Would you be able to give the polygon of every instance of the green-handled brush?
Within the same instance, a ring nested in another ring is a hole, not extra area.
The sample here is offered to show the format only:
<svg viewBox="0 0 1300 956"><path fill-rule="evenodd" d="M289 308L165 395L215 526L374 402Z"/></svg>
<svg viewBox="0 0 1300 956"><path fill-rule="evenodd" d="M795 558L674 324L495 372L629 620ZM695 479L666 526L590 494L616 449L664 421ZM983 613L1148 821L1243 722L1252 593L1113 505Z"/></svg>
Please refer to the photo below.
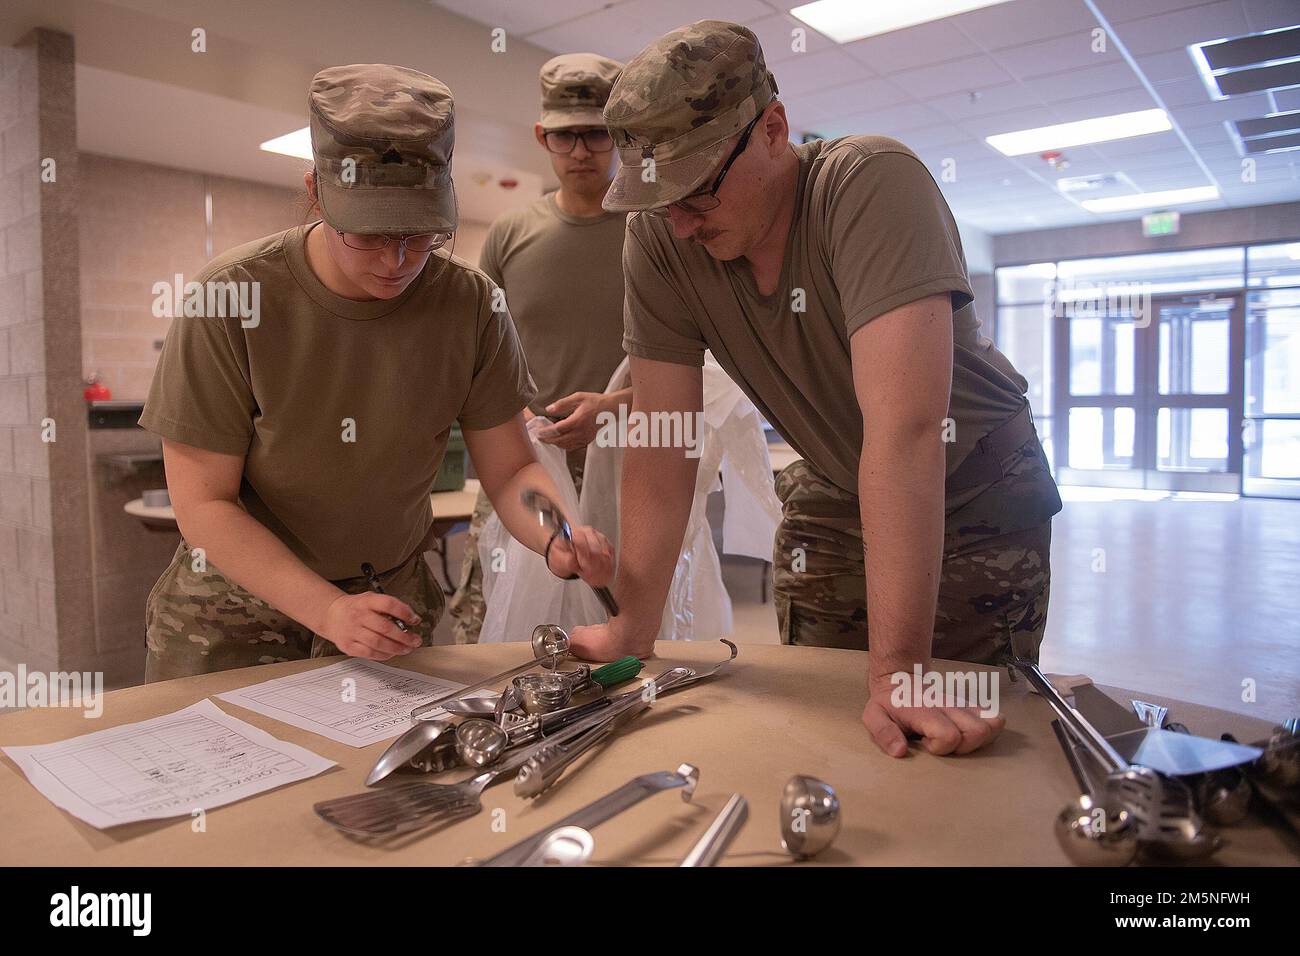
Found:
<svg viewBox="0 0 1300 956"><path fill-rule="evenodd" d="M591 680L606 689L610 688L634 678L644 666L642 661L634 656L627 656L597 668L590 673Z"/></svg>

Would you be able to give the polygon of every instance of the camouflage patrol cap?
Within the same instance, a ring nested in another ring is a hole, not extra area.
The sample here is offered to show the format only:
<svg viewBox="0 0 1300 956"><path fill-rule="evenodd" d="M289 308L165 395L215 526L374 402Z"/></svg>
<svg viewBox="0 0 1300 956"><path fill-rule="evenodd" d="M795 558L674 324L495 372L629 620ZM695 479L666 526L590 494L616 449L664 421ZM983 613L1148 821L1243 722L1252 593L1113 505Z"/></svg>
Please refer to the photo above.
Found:
<svg viewBox="0 0 1300 956"><path fill-rule="evenodd" d="M742 26L724 21L704 20L676 29L650 44L626 65L615 84L604 111L605 121L620 152L621 164L602 203L607 210L619 212L639 210L675 202L706 185L731 149L730 138L744 129L777 95L776 80L767 69L756 34ZM643 162L653 158L653 175Z"/></svg>
<svg viewBox="0 0 1300 956"><path fill-rule="evenodd" d="M540 72L540 79L542 99L540 123L544 129L584 126L604 127L602 111L614 82L624 65L616 61L593 53L574 53L556 56L544 64Z"/></svg>
<svg viewBox="0 0 1300 956"><path fill-rule="evenodd" d="M382 64L355 64L324 69L314 77L309 91L310 129L322 218L334 229L365 234L409 234L454 231L458 222L451 173L454 132L453 97L446 86L431 76L404 67Z"/></svg>

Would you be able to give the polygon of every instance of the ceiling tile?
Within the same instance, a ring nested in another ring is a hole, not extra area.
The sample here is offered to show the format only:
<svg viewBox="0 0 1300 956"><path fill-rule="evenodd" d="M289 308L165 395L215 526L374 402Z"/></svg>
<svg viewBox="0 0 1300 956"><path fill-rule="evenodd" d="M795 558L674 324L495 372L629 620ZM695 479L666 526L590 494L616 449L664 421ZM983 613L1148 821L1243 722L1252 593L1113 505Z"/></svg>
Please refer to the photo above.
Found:
<svg viewBox="0 0 1300 956"><path fill-rule="evenodd" d="M908 94L886 79L875 78L836 86L821 92L812 92L802 95L803 100L828 112L837 113L852 111L857 112L873 109L891 107L910 100Z"/></svg>
<svg viewBox="0 0 1300 956"><path fill-rule="evenodd" d="M1272 30L1300 23L1300 9L1294 0L1241 0L1249 24L1252 31Z"/></svg>
<svg viewBox="0 0 1300 956"><path fill-rule="evenodd" d="M856 133L883 133L907 141L909 132L919 132L921 128L943 121L944 116L920 103L906 103L901 105L836 117L824 126L833 135L844 135Z"/></svg>
<svg viewBox="0 0 1300 956"><path fill-rule="evenodd" d="M889 78L920 100L958 91L976 90L1009 82L1014 79L987 54L946 63L892 73Z"/></svg>
<svg viewBox="0 0 1300 956"><path fill-rule="evenodd" d="M583 50L601 53L619 59L629 59L651 42L673 29L701 18L698 0L623 0L618 4L529 35L529 41L553 51ZM714 18L741 22L760 19L773 12L762 0L710 0L709 15Z"/></svg>
<svg viewBox="0 0 1300 956"><path fill-rule="evenodd" d="M995 50L1092 28L1097 26L1096 20L1081 0L1015 0L1008 2L958 15L949 19L960 31L987 50Z"/></svg>
<svg viewBox="0 0 1300 956"><path fill-rule="evenodd" d="M1189 78L1155 84L1156 93L1167 108L1196 105L1211 102L1209 94L1203 82L1198 78Z"/></svg>
<svg viewBox="0 0 1300 956"><path fill-rule="evenodd" d="M1155 83L1180 79L1195 78L1200 80L1195 64L1190 55L1184 48L1170 51L1134 57L1139 69L1151 83Z"/></svg>
<svg viewBox="0 0 1300 956"><path fill-rule="evenodd" d="M1133 154L1123 157L1119 165L1124 172L1132 174L1137 170L1162 170L1166 171L1186 166L1195 167L1195 160L1186 148L1181 146L1175 149Z"/></svg>
<svg viewBox="0 0 1300 956"><path fill-rule="evenodd" d="M1211 185L1200 168L1192 168L1166 174L1156 170L1136 171L1129 176L1141 192L1155 192L1202 187Z"/></svg>
<svg viewBox="0 0 1300 956"><path fill-rule="evenodd" d="M1045 101L1049 103L1123 91L1136 91L1141 89L1140 82L1130 67L1123 60L1086 69L1077 69L1048 76L1040 76L1025 83ZM1143 89L1143 98L1150 96Z"/></svg>
<svg viewBox="0 0 1300 956"><path fill-rule="evenodd" d="M1085 97L1069 101L1051 103L1049 107L1058 122L1073 122L1079 120L1150 109L1156 105L1145 88L1136 88L1131 90Z"/></svg>
<svg viewBox="0 0 1300 956"><path fill-rule="evenodd" d="M1240 35L1251 31L1238 0L1223 0L1219 2L1196 7L1189 11L1178 11L1124 23L1115 27L1119 37L1131 53L1136 56L1178 49L1199 42Z"/></svg>
<svg viewBox="0 0 1300 956"><path fill-rule="evenodd" d="M975 117L1000 113L1027 107L1040 108L1043 104L1033 88L1020 83L1010 83L980 90L974 100L967 91L926 100L928 105L952 120L959 121Z"/></svg>
<svg viewBox="0 0 1300 956"><path fill-rule="evenodd" d="M1107 42L1104 50L1097 52L1090 32L1082 31L1044 41L997 50L995 59L1018 79L1047 75L1069 75L1064 72L1092 68L1107 64L1123 64L1123 59L1114 45Z"/></svg>
<svg viewBox="0 0 1300 956"><path fill-rule="evenodd" d="M836 44L799 20L786 14L776 14L745 23L757 36L764 53L765 61L770 65L782 62L801 55L834 48ZM792 32L797 29L803 30L803 49L800 53L793 49L794 39Z"/></svg>
<svg viewBox="0 0 1300 956"><path fill-rule="evenodd" d="M1092 148L1100 155L1112 161L1125 157L1155 152L1161 152L1183 147L1182 141L1173 130L1150 134L1093 144Z"/></svg>
<svg viewBox="0 0 1300 956"><path fill-rule="evenodd" d="M940 146L963 141L973 138L973 134L959 128L950 123L944 123L933 126L909 130L904 141L914 149Z"/></svg>
<svg viewBox="0 0 1300 956"><path fill-rule="evenodd" d="M1120 23L1176 11L1185 10L1188 17L1196 16L1193 7L1206 4L1215 0L1094 0L1104 17L1114 23Z"/></svg>
<svg viewBox="0 0 1300 956"><path fill-rule="evenodd" d="M1194 126L1179 124L1185 137L1196 147L1207 145L1218 145L1232 142L1225 125L1221 122L1212 122L1206 125Z"/></svg>
<svg viewBox="0 0 1300 956"><path fill-rule="evenodd" d="M438 0L438 5L469 19L482 23L490 27L503 27L509 34L522 35L598 11L607 5L607 0L530 0L526 3L520 3L516 0Z"/></svg>
<svg viewBox="0 0 1300 956"><path fill-rule="evenodd" d="M882 75L897 71L948 61L979 54L982 50L946 20L939 20L847 44L842 47L848 54Z"/></svg>
<svg viewBox="0 0 1300 956"><path fill-rule="evenodd" d="M1267 94L1260 93L1246 96L1236 96L1225 99L1192 106L1174 108L1170 111L1180 126L1198 126L1218 121L1239 119L1262 116L1273 111Z"/></svg>
<svg viewBox="0 0 1300 956"><path fill-rule="evenodd" d="M803 54L787 60L772 68L781 94L807 94L820 92L826 88L873 77L867 68L838 49L831 49L816 53Z"/></svg>
<svg viewBox="0 0 1300 956"><path fill-rule="evenodd" d="M1006 113L974 118L957 123L958 127L973 136L981 138L996 134L1038 128L1059 122L1048 108L1027 108Z"/></svg>

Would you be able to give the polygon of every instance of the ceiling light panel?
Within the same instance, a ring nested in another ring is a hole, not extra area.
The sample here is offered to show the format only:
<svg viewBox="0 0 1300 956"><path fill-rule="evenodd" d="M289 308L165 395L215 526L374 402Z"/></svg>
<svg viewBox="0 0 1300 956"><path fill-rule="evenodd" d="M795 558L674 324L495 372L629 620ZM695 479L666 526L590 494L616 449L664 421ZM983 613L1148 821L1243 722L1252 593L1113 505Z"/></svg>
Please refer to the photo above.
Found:
<svg viewBox="0 0 1300 956"><path fill-rule="evenodd" d="M792 15L838 43L846 43L949 17L974 10L1001 4L1009 0L910 0L906 3L880 3L861 0L818 0L790 9Z"/></svg>

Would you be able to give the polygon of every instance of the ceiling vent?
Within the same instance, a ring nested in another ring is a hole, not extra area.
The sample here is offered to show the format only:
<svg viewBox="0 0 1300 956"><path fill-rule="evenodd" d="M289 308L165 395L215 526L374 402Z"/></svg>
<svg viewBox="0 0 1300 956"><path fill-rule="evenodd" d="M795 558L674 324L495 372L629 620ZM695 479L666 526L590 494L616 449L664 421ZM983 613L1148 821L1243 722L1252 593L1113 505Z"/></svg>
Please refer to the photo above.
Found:
<svg viewBox="0 0 1300 956"><path fill-rule="evenodd" d="M1188 49L1212 98L1220 101L1231 96L1300 86L1300 25L1275 30L1196 44Z"/></svg>
<svg viewBox="0 0 1300 956"><path fill-rule="evenodd" d="M1300 148L1300 110L1268 114L1263 117L1239 120L1227 123L1235 135L1241 153L1245 155L1283 152Z"/></svg>

